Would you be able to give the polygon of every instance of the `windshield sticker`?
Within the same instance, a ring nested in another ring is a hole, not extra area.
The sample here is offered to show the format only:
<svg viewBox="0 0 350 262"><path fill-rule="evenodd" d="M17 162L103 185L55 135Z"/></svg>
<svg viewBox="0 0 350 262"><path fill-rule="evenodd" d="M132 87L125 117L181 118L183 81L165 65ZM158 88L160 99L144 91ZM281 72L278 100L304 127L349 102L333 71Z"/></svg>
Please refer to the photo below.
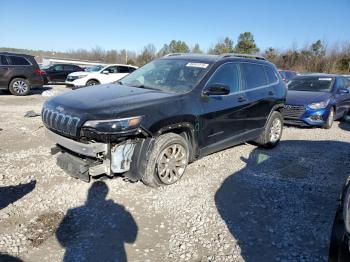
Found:
<svg viewBox="0 0 350 262"><path fill-rule="evenodd" d="M204 63L189 63L185 66L190 67L205 68L209 67L208 66L208 64Z"/></svg>
<svg viewBox="0 0 350 262"><path fill-rule="evenodd" d="M333 79L331 78L320 78L317 80L322 81L330 81Z"/></svg>

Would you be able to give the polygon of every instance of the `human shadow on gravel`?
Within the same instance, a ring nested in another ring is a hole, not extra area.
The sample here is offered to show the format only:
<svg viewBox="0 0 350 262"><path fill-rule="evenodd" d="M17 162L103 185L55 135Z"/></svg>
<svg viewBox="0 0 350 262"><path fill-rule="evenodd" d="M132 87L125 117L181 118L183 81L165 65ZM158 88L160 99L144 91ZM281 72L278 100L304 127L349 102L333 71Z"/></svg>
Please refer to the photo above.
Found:
<svg viewBox="0 0 350 262"><path fill-rule="evenodd" d="M21 184L13 186L8 186L0 187L0 210L20 199L30 192L34 189L36 185L36 181L34 180L30 182L25 184Z"/></svg>
<svg viewBox="0 0 350 262"><path fill-rule="evenodd" d="M350 143L334 141L316 141L290 140L288 141L281 141L279 146L272 150L254 149L248 159L241 158L247 164L243 169L225 179L215 196L215 201L218 211L241 250L241 255L247 262L282 261L327 261L330 236L338 199L345 181L350 174Z"/></svg>
<svg viewBox="0 0 350 262"><path fill-rule="evenodd" d="M133 243L136 239L138 229L137 225L132 216L124 207L106 198L108 191L107 185L103 181L98 181L93 183L89 191L85 205L75 208L69 210L56 231L56 236L60 244L66 249L63 261L127 261L126 251L125 253L124 243Z"/></svg>
<svg viewBox="0 0 350 262"><path fill-rule="evenodd" d="M4 254L0 253L0 261L3 262L22 262L24 261L20 259L9 255L8 254Z"/></svg>

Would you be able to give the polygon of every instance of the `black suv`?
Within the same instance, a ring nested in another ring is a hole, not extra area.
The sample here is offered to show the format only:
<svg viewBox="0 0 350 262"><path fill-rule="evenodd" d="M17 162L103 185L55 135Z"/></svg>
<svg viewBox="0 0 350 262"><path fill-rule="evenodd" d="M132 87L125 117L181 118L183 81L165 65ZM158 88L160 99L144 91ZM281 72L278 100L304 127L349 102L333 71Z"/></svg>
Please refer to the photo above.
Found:
<svg viewBox="0 0 350 262"><path fill-rule="evenodd" d="M84 71L84 69L76 65L68 64L55 64L51 65L43 66L42 68L46 73L49 82L56 83L62 83L66 81L67 76L71 73L80 71Z"/></svg>
<svg viewBox="0 0 350 262"><path fill-rule="evenodd" d="M40 69L36 61L33 56L23 54L19 54L4 52L0 52L0 90L8 90L14 95L22 96L27 95L32 87L41 87L47 83L45 72Z"/></svg>
<svg viewBox="0 0 350 262"><path fill-rule="evenodd" d="M122 174L131 180L142 180L146 185L155 186L172 184L181 178L188 164L199 158L246 141L252 141L258 145L270 148L277 145L282 135L283 119L281 113L286 99L286 88L274 65L261 57L233 54L217 56L212 55L172 54L149 63L115 83L75 90L52 98L43 105L42 119L47 129L47 136L57 144L52 150L52 154L59 153L57 164L72 176L87 181L93 176Z"/></svg>

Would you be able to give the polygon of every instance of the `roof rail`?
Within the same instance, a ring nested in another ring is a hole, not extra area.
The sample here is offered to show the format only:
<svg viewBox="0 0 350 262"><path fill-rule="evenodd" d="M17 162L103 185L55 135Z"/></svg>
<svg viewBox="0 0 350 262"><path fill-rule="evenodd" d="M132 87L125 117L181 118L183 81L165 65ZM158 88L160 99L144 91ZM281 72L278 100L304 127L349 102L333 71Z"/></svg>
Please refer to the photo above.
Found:
<svg viewBox="0 0 350 262"><path fill-rule="evenodd" d="M165 57L176 56L181 55L185 55L189 53L170 53L163 56Z"/></svg>
<svg viewBox="0 0 350 262"><path fill-rule="evenodd" d="M222 58L231 57L236 57L247 58L259 60L265 60L267 59L263 57L263 56L247 54L231 53L226 53L221 55Z"/></svg>

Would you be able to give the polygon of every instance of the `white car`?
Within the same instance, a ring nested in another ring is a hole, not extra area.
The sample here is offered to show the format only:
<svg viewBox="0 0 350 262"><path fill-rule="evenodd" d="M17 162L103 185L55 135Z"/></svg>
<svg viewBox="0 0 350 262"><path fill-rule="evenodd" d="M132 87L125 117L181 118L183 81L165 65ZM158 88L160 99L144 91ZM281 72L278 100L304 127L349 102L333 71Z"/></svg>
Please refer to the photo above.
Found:
<svg viewBox="0 0 350 262"><path fill-rule="evenodd" d="M103 67L99 65L95 66L91 68L86 71L79 72L75 72L68 75L65 84L71 87L79 87L103 84L114 82L118 80L137 69L137 67L129 65L117 64L109 65Z"/></svg>

